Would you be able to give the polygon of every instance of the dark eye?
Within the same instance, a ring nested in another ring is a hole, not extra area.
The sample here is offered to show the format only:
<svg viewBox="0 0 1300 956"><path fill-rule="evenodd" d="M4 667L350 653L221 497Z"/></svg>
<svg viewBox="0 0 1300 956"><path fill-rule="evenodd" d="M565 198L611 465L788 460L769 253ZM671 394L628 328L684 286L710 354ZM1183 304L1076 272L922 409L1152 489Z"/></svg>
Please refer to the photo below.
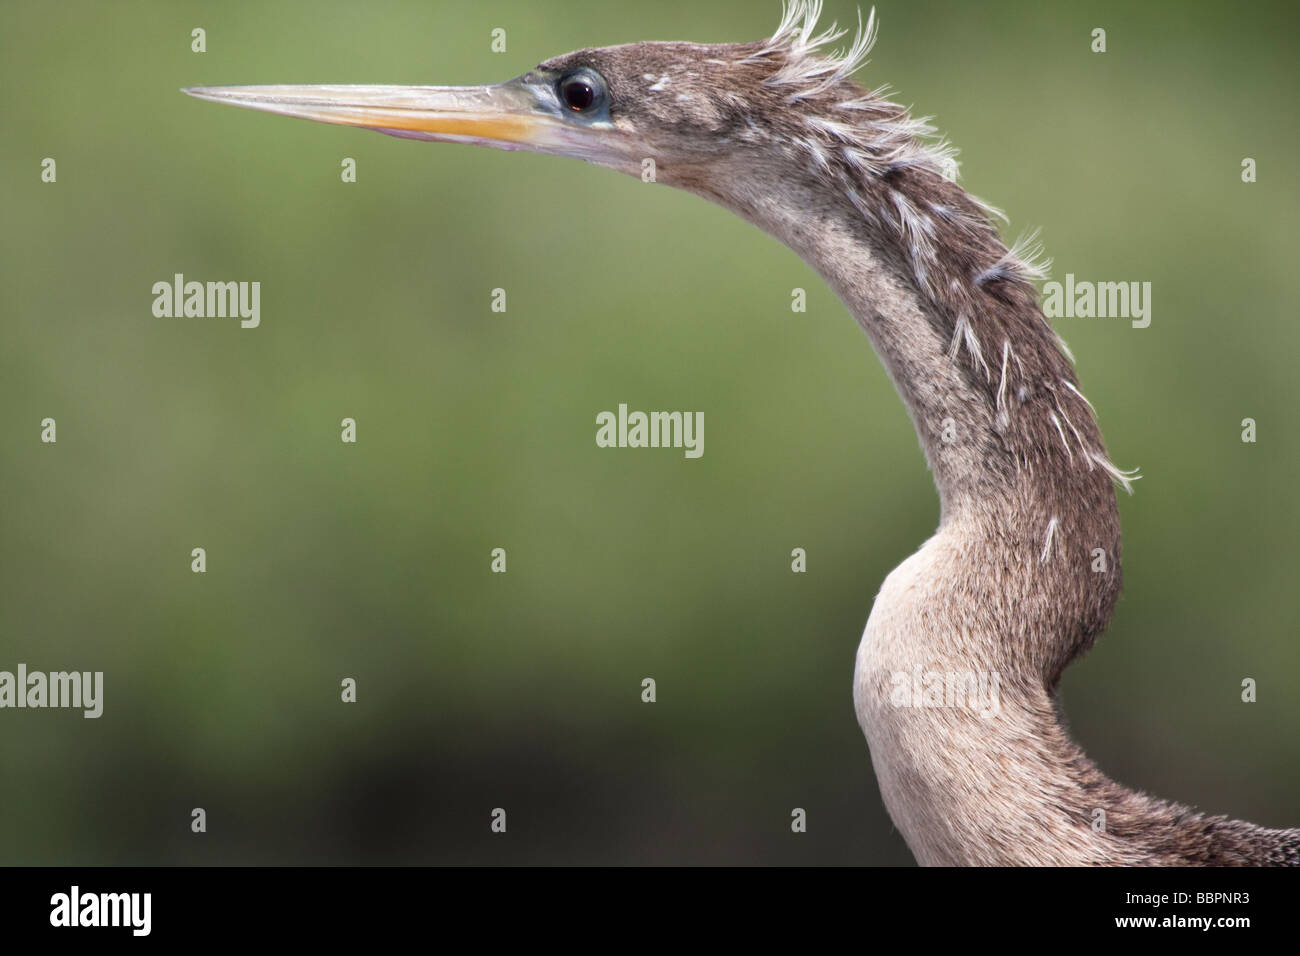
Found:
<svg viewBox="0 0 1300 956"><path fill-rule="evenodd" d="M604 81L594 71L583 69L563 76L558 84L559 97L566 107L576 112L585 112L599 106L605 95Z"/></svg>

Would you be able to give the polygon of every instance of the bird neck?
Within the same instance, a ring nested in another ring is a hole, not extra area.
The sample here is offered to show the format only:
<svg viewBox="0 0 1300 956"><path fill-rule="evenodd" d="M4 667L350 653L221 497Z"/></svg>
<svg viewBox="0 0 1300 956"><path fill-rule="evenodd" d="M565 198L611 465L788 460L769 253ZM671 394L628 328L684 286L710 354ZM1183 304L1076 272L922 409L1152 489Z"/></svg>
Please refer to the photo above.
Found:
<svg viewBox="0 0 1300 956"><path fill-rule="evenodd" d="M865 331L910 416L936 483L944 523L983 510L1012 492L1016 470L1012 453L995 430L992 409L966 370L948 354L950 338L944 334L946 322L935 304L919 293L889 245L876 243L856 225L830 217L810 225L796 215L780 224L783 239L823 277Z"/></svg>
<svg viewBox="0 0 1300 956"><path fill-rule="evenodd" d="M789 246L825 279L866 333L909 412L941 498L941 525L1004 536L1017 531L1031 534L1042 554L1053 517L1052 539L1068 526L1106 553L1108 566L1118 566L1118 522L1113 479L1128 480L1109 463L1091 407L1079 391L1069 359L1036 303L1034 290L1023 282L981 287L974 277L979 269L994 273L1011 254L986 224L975 234L933 228L937 220L925 220L935 250L924 275L918 269L905 230L894 229L884 215L872 219L819 178L803 178L778 168L756 171L752 166L714 173L713 181L726 181L726 190L712 190L707 181L685 185L739 214ZM926 186L950 208L963 199L968 210L977 208L955 185ZM906 208L932 205L915 193ZM972 257L971 243L977 241L985 261ZM887 209L894 203L876 198Z"/></svg>
<svg viewBox="0 0 1300 956"><path fill-rule="evenodd" d="M982 343L983 364L951 349L957 321L947 303L922 290L894 236L874 229L843 204L830 203L811 190L802 195L786 186L784 194L794 201L750 207L751 218L802 256L831 286L867 334L909 412L934 477L941 504L939 538L964 555L969 567L942 580L942 594L981 626L961 652L968 662L999 667L1005 675L1054 689L1062 669L1106 628L1120 588L1120 533L1115 492L1099 432L1089 406L1073 384L1073 372L1033 299L982 297L980 309L966 304L969 339ZM908 637L913 646L942 646L948 635L918 624ZM965 277L939 274L945 286Z"/></svg>
<svg viewBox="0 0 1300 956"><path fill-rule="evenodd" d="M1063 844L1078 843L1078 861L1097 859L1089 828L1098 788L1111 784L1089 765L1060 726L1053 696L1061 672L1106 626L1119 590L1119 528L1114 488L1107 468L1093 415L1073 386L1073 374L1036 305L1033 314L1001 315L996 298L968 312L969 330L961 330L951 305L926 291L897 240L813 186L801 190L788 181L710 196L790 246L825 279L864 329L909 411L938 488L942 516L937 534L885 580L860 647L854 697L887 805L919 859L932 862L1008 862L996 850L1004 839L1026 848L1035 820L1052 817L1037 846L1020 858L1050 862ZM989 826L983 848L964 858L940 835L952 812L981 817L1000 814L1006 827ZM984 699L930 706L899 691L929 691L935 677L983 689ZM1024 798L1033 792L1067 804L1068 812L1035 803ZM1041 753L1026 754L1025 740L1045 741ZM1023 311L1026 300L1011 296L1006 307ZM970 787L953 795L951 781L964 779ZM1007 800L1001 809L987 804L992 793ZM953 355L954 332L965 350ZM987 716L990 692L998 715Z"/></svg>

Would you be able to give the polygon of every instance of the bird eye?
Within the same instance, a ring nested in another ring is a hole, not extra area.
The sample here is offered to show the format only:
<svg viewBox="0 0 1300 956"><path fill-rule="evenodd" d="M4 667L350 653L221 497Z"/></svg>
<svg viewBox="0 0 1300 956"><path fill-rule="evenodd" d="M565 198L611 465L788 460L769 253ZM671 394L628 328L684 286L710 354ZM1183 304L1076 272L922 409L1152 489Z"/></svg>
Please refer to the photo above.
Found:
<svg viewBox="0 0 1300 956"><path fill-rule="evenodd" d="M604 96L604 82L594 71L583 69L564 76L558 83L559 97L566 107L576 112L586 112L598 106Z"/></svg>

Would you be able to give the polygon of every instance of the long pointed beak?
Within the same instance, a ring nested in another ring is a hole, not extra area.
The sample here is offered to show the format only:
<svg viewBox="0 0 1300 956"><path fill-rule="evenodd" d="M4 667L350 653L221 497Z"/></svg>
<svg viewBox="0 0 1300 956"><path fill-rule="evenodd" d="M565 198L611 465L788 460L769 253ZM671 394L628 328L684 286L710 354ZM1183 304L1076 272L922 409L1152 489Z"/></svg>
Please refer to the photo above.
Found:
<svg viewBox="0 0 1300 956"><path fill-rule="evenodd" d="M423 87L344 85L301 86L289 85L188 88L182 91L199 99L326 123L365 128L406 138L467 143L505 149L564 154L588 158L590 138L554 114L538 93L538 88L520 78L491 86L467 87Z"/></svg>

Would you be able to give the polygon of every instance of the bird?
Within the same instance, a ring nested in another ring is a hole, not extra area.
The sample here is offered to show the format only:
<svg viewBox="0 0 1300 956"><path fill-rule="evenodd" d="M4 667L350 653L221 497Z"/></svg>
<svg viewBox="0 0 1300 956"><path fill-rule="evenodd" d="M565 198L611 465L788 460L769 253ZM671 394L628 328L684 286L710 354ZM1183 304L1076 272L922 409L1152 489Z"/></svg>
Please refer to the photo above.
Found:
<svg viewBox="0 0 1300 956"><path fill-rule="evenodd" d="M885 85L870 89L855 80L877 40L876 10L854 30L821 27L822 0L786 0L777 29L764 40L738 43L641 42L580 50L555 57L511 80L489 86L227 86L184 89L202 100L411 138L569 157L690 192L725 208L787 245L820 275L863 329L910 415L938 492L941 513L935 534L883 579L868 617L853 669L853 698L884 806L921 865L1300 865L1300 829L1271 829L1149 796L1114 781L1089 759L1067 731L1058 693L1063 670L1090 648L1110 623L1122 585L1118 488L1131 494L1138 475L1113 465L1068 349L1044 315L1035 283L1047 276L1035 233L1007 245L1000 236L1001 213L959 186L956 150L939 136L929 117L915 117Z"/></svg>

